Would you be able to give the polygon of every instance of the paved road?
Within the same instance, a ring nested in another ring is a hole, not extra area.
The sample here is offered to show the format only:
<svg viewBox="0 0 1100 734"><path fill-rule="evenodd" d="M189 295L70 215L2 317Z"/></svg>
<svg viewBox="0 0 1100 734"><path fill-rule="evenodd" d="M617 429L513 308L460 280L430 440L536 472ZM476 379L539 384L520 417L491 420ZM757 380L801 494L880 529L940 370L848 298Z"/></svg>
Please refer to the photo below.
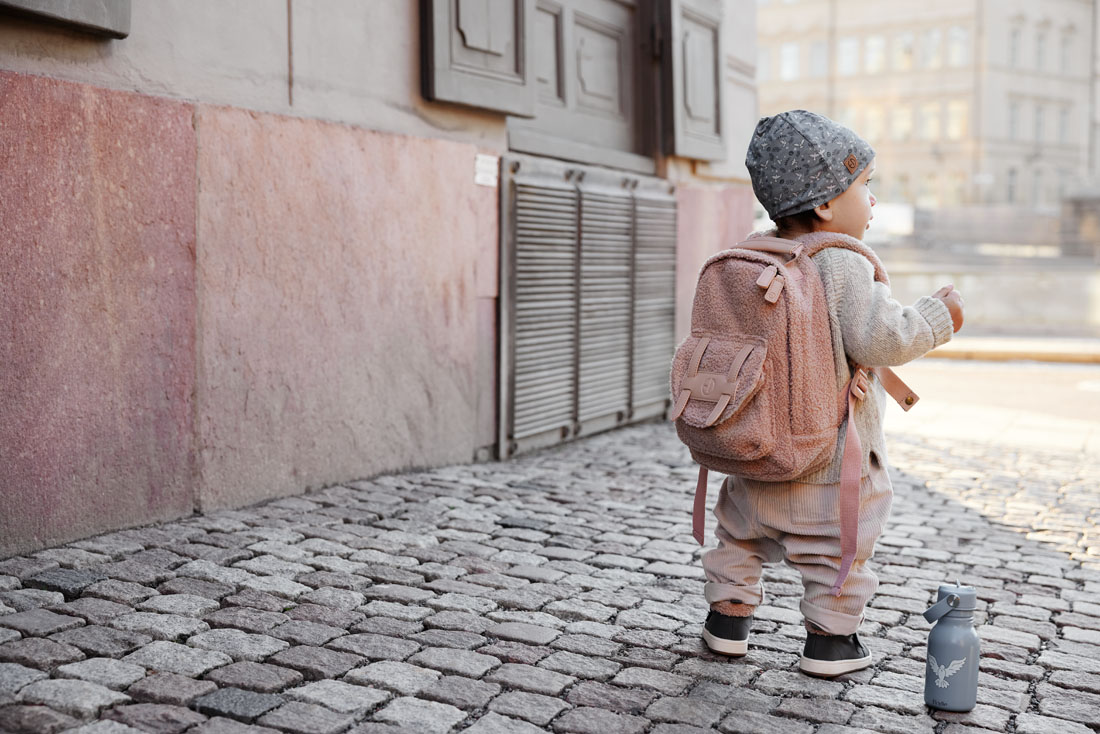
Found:
<svg viewBox="0 0 1100 734"><path fill-rule="evenodd" d="M708 653L698 638L705 607L689 516L694 469L669 427L657 423L616 432L517 460L376 478L255 507L94 538L0 563L0 731L323 732L518 732L696 734L700 732L810 734L1008 732L1074 734L1100 731L1100 565L1095 530L1100 461L1074 442L999 441L997 428L948 438L934 431L931 416L950 393L929 388L944 383L973 397L994 381L967 388L957 372L927 362L905 371L925 400L911 416L890 416L896 494L893 516L874 559L882 583L862 630L876 659L875 667L828 682L804 677L795 670L805 633L797 609L800 589L796 575L780 566L765 573L770 603L758 611L747 657L732 661ZM978 708L966 715L932 712L922 702L926 623L921 616L939 583L957 578L979 587L983 659ZM996 407L1018 417L1035 413L1059 421L1088 421L1089 415L1050 412L1020 393Z"/></svg>
<svg viewBox="0 0 1100 734"><path fill-rule="evenodd" d="M898 372L923 399L908 416L893 406L887 424L897 431L935 437L1018 446L1022 448L1049 448L1070 451L1085 451L1100 457L1100 365L1051 364L1032 362L989 362L924 359L899 368Z"/></svg>

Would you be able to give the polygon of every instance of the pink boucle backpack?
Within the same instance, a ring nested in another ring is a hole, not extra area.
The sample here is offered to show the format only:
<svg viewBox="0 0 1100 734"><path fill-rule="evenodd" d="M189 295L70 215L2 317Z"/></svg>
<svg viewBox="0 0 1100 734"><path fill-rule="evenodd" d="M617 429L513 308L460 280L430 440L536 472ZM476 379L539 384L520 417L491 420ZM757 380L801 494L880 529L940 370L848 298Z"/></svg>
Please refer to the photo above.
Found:
<svg viewBox="0 0 1100 734"><path fill-rule="evenodd" d="M866 371L858 367L847 387L838 393L828 311L821 276L811 257L826 246L844 246L870 258L880 280L886 275L874 254L865 247L811 235L809 243L764 236L752 238L708 258L701 271L693 303L690 336L679 345L673 360L670 378L673 405L668 416L701 468L695 500L693 534L702 545L707 469L763 481L788 481L825 466L834 456L840 424L848 417L841 473L841 514L842 562L834 592L838 593L855 554L861 448L852 413L855 400L861 399L868 386ZM889 369L875 370L888 391L908 410L917 399Z"/></svg>

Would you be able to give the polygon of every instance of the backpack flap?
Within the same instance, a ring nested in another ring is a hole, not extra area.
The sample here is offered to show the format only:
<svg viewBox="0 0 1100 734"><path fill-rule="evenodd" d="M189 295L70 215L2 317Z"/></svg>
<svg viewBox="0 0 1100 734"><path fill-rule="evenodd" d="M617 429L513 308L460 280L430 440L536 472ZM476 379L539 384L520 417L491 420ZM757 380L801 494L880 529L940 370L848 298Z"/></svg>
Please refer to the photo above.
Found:
<svg viewBox="0 0 1100 734"><path fill-rule="evenodd" d="M722 338L706 336L688 338L678 347L671 374L671 386L674 403L668 419L701 429L722 424L735 416L762 387L765 379L766 344L764 338L746 335L729 335Z"/></svg>

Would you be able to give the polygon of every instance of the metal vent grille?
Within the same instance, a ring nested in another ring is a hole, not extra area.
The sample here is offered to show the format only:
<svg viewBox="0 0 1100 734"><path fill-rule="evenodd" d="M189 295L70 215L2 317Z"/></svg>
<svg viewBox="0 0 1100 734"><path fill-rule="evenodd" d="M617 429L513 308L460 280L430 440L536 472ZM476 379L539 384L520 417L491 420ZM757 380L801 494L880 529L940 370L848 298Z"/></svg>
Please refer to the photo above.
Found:
<svg viewBox="0 0 1100 734"><path fill-rule="evenodd" d="M502 230L500 314L500 457L506 456L657 415L666 409L668 370L674 347L674 311L676 204L666 181L526 156L513 156L502 160Z"/></svg>
<svg viewBox="0 0 1100 734"><path fill-rule="evenodd" d="M575 383L577 296L577 194L575 189L517 182L515 191L514 370L515 391L513 435L517 440L572 424Z"/></svg>

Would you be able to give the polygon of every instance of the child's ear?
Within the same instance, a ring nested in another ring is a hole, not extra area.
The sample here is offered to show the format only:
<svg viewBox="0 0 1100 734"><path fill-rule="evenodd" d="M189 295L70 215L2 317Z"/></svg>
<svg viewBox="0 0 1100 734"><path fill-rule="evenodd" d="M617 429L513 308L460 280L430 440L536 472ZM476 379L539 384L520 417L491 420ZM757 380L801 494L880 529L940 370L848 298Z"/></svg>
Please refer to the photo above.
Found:
<svg viewBox="0 0 1100 734"><path fill-rule="evenodd" d="M819 218L826 222L831 222L833 218L834 213L830 206L829 202L816 206L815 208L815 212Z"/></svg>

